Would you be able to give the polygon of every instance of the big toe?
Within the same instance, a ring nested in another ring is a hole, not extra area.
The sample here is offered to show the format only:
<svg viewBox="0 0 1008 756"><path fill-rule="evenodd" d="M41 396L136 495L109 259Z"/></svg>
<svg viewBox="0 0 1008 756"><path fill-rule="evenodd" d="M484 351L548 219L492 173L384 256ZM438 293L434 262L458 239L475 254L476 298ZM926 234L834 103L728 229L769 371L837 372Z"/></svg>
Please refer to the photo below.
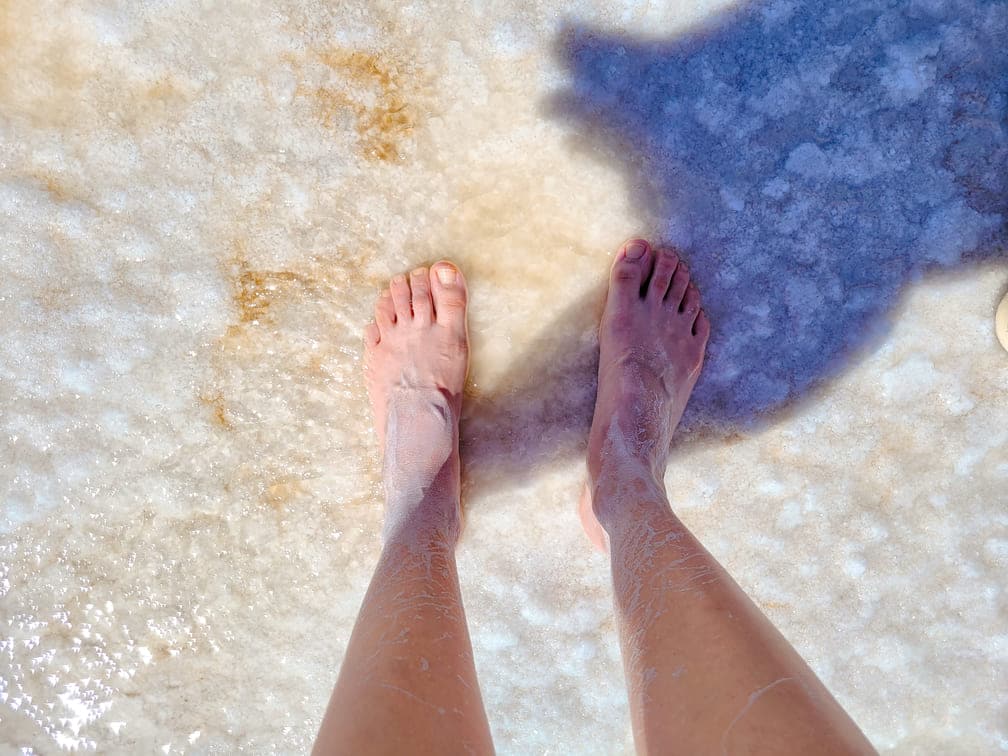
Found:
<svg viewBox="0 0 1008 756"><path fill-rule="evenodd" d="M617 255L612 267L610 285L610 296L622 301L629 301L635 299L640 299L642 286L650 274L654 256L650 244L644 239L632 239L625 244Z"/></svg>
<svg viewBox="0 0 1008 756"><path fill-rule="evenodd" d="M460 270L453 264L447 261L440 261L431 267L430 282L433 301L435 318L438 323L459 330L464 334L467 299L467 286Z"/></svg>

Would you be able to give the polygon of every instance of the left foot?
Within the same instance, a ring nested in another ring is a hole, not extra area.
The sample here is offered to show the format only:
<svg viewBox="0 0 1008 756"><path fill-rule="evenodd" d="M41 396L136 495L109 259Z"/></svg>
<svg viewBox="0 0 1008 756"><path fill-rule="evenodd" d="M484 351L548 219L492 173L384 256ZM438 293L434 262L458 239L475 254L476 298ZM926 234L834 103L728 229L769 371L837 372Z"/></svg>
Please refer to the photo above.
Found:
<svg viewBox="0 0 1008 756"><path fill-rule="evenodd" d="M466 324L467 289L460 271L453 265L442 260L429 269L419 268L407 276L394 276L388 289L381 292L375 307L375 321L365 328L365 376L383 460L383 480L386 492L386 505L384 535L386 540L433 529L453 540L457 537L460 523L459 502L460 489L458 444L462 394L468 366L468 340Z"/></svg>

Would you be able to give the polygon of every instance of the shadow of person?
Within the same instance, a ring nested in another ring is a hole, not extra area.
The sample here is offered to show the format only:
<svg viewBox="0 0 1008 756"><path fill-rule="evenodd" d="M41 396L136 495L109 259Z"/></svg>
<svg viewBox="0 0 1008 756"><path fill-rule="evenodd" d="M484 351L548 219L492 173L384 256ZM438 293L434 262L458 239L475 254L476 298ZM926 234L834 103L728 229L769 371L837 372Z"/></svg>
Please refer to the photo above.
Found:
<svg viewBox="0 0 1008 756"><path fill-rule="evenodd" d="M571 25L560 36L558 52L570 72L569 88L547 104L547 113L572 124L572 147L587 140L627 173L629 187L661 236L684 252L714 327L705 366L683 422L687 429L724 432L751 426L834 375L887 330L887 314L904 286L923 275L1005 255L1008 209L1008 4L978 0L928 0L900 3L770 0L729 12L704 28L667 41L633 40ZM604 295L604 288L562 314L545 332L567 336L533 344L489 395L473 403L465 438L471 466L495 468L515 477L534 463L583 450L594 399L595 344L591 338Z"/></svg>
<svg viewBox="0 0 1008 756"><path fill-rule="evenodd" d="M461 429L465 472L463 479L464 490L479 485L520 482L535 468L552 460L583 455L593 412L597 381L598 355L598 326L605 302L607 284L600 283L565 309L537 335L501 378L485 392L468 396L464 405Z"/></svg>

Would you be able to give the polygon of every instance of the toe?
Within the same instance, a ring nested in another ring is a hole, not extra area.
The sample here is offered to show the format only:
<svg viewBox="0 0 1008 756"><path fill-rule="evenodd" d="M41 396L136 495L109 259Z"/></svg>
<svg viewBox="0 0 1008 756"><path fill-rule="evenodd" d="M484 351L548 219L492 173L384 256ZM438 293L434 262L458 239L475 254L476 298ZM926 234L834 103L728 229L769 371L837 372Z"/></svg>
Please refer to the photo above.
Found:
<svg viewBox="0 0 1008 756"><path fill-rule="evenodd" d="M679 262L678 256L672 249L660 249L657 253L653 272L648 286L647 299L652 302L661 303L664 299Z"/></svg>
<svg viewBox="0 0 1008 756"><path fill-rule="evenodd" d="M411 299L410 288L405 276L400 274L393 277L390 284L391 298L392 298L397 322L410 322L412 318Z"/></svg>
<svg viewBox="0 0 1008 756"><path fill-rule="evenodd" d="M665 301L668 306L675 311L679 311L690 282L690 278L688 266L684 262L680 261L676 269L667 294Z"/></svg>
<svg viewBox="0 0 1008 756"><path fill-rule="evenodd" d="M440 261L431 268L430 282L436 321L440 324L455 328L460 328L464 331L465 323L467 296L467 289L465 281L459 269L448 261Z"/></svg>
<svg viewBox="0 0 1008 756"><path fill-rule="evenodd" d="M410 286L412 293L412 307L414 319L421 325L428 325L432 322L433 312L430 287L429 274L426 268L421 267L412 271L410 277Z"/></svg>
<svg viewBox="0 0 1008 756"><path fill-rule="evenodd" d="M706 344L709 338L710 332L710 322L706 313L701 309L693 325L693 332L702 343Z"/></svg>
<svg viewBox="0 0 1008 756"><path fill-rule="evenodd" d="M380 340L380 334L379 327L374 323L369 323L364 330L364 339L366 344L372 347L378 344Z"/></svg>
<svg viewBox="0 0 1008 756"><path fill-rule="evenodd" d="M387 332L394 325L396 318L395 308L390 291L386 289L380 293L375 305L375 321L381 332Z"/></svg>
<svg viewBox="0 0 1008 756"><path fill-rule="evenodd" d="M680 310L687 318L691 325L694 322L700 310L700 297L699 292L691 282L687 287Z"/></svg>
<svg viewBox="0 0 1008 756"><path fill-rule="evenodd" d="M610 287L611 295L623 300L639 299L641 286L650 273L653 255L649 243L642 239L632 239L626 243L618 254L612 268Z"/></svg>

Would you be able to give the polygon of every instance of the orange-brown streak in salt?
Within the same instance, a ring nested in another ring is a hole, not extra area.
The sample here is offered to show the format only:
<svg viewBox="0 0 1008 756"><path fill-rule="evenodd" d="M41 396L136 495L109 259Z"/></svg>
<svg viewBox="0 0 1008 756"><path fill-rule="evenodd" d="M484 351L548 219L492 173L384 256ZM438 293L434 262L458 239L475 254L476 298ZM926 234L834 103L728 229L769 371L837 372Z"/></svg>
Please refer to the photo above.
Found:
<svg viewBox="0 0 1008 756"><path fill-rule="evenodd" d="M230 252L223 262L225 272L232 285L232 295L236 310L235 318L219 340L219 348L213 359L215 376L196 398L210 409L213 424L253 442L258 429L241 422L241 408L248 406L241 395L232 395L237 384L228 378L247 365L263 360L282 362L287 373L297 372L291 385L326 383L332 378L325 362L332 356L323 349L311 355L296 355L284 343L286 318L302 307L314 308L339 296L339 292L352 288L372 288L375 292L388 282L366 271L367 259L376 252L367 246L328 255L308 254L295 265L273 268L256 266L248 240L238 236L232 243ZM255 456L237 464L234 474L237 479L254 476L260 501L280 513L298 500L313 497L309 479L316 461L300 449L291 449L275 457L271 464ZM376 467L367 477L367 491L359 501L372 503L380 497L380 478ZM330 326L322 319L317 321L318 333L323 335Z"/></svg>
<svg viewBox="0 0 1008 756"><path fill-rule="evenodd" d="M239 238L233 242L231 253L224 262L226 273L232 284L232 295L237 317L221 337L215 372L223 378L234 371L234 363L241 365L250 360L289 359L292 355L283 347L285 310L331 299L336 290L346 285L349 271L338 268L328 259L311 256L293 269L272 269L255 267L246 240ZM281 472L259 458L238 466L241 476L253 475L259 478L258 488L260 500L279 514L300 499L313 496L302 476ZM226 396L230 381L217 379L199 395L199 401L211 409L214 423L225 430L248 437L256 429L246 429L228 409L231 398ZM284 362L288 369L300 366L298 383L310 383L328 380L324 354L313 354L302 364L301 360ZM289 470L307 470L313 461L293 450L278 461ZM233 399L239 407L243 404L239 395ZM268 357L267 350L275 350L274 357Z"/></svg>
<svg viewBox="0 0 1008 756"><path fill-rule="evenodd" d="M34 169L27 173L27 177L44 188L53 200L60 203L78 203L97 213L99 209L88 195L88 189L76 182L68 183L67 178L62 176L58 176L48 171Z"/></svg>
<svg viewBox="0 0 1008 756"><path fill-rule="evenodd" d="M279 298L287 295L290 287L306 288L315 282L303 278L297 274L289 271L247 270L239 276L236 283L235 300L239 308L240 322L245 323L265 321L270 307Z"/></svg>
<svg viewBox="0 0 1008 756"><path fill-rule="evenodd" d="M272 508L279 511L283 509L298 497L308 494L304 481L298 478L285 477L276 480L267 485L264 492L264 499Z"/></svg>
<svg viewBox="0 0 1008 756"><path fill-rule="evenodd" d="M156 125L177 123L193 96L192 86L167 74L153 84L137 77L136 71L110 57L85 29L79 26L51 22L50 15L31 0L0 0L0 111L12 119L22 119L35 128L91 128L102 131L118 127L135 133Z"/></svg>
<svg viewBox="0 0 1008 756"><path fill-rule="evenodd" d="M227 264L233 283L233 299L238 309L239 325L229 327L228 336L237 335L246 329L240 325L265 323L269 320L271 307L296 292L305 292L317 288L320 282L313 277L287 270L258 270L251 267L248 261L245 244L237 239L234 243L234 251Z"/></svg>
<svg viewBox="0 0 1008 756"><path fill-rule="evenodd" d="M227 412L226 403L221 392L210 395L206 394L200 394L199 399L201 403L211 408L213 412L213 416L215 421L218 425L226 430L233 430L233 425L227 416Z"/></svg>
<svg viewBox="0 0 1008 756"><path fill-rule="evenodd" d="M249 262L245 242L236 239L233 245L234 250L227 263L234 290L233 298L238 309L239 324L267 323L271 317L271 308L282 302L292 303L297 301L297 295L315 294L321 297L331 296L338 288L369 287L376 289L386 281L363 273L366 259L372 252L364 248L355 254L341 254L342 264L338 269L328 260L312 255L301 270L284 270L254 269ZM231 334L236 333L237 325L228 329Z"/></svg>
<svg viewBox="0 0 1008 756"><path fill-rule="evenodd" d="M399 161L403 143L416 126L415 110L406 100L407 79L395 64L378 54L334 48L315 53L317 57L346 83L345 88L340 89L328 84L312 88L300 85L297 90L298 94L313 98L323 125L330 130L338 125L341 113L349 111L356 117L356 129L363 154L369 160L392 162ZM355 96L354 88L365 88L373 97Z"/></svg>
<svg viewBox="0 0 1008 756"><path fill-rule="evenodd" d="M175 124L180 120L193 98L193 93L185 91L184 85L169 75L165 75L149 86L137 86L133 92L132 97L118 108L118 122L129 130L136 132L156 124Z"/></svg>
<svg viewBox="0 0 1008 756"><path fill-rule="evenodd" d="M71 199L69 194L65 187L60 184L54 176L48 174L41 177L42 182L52 197L58 201L65 202Z"/></svg>

